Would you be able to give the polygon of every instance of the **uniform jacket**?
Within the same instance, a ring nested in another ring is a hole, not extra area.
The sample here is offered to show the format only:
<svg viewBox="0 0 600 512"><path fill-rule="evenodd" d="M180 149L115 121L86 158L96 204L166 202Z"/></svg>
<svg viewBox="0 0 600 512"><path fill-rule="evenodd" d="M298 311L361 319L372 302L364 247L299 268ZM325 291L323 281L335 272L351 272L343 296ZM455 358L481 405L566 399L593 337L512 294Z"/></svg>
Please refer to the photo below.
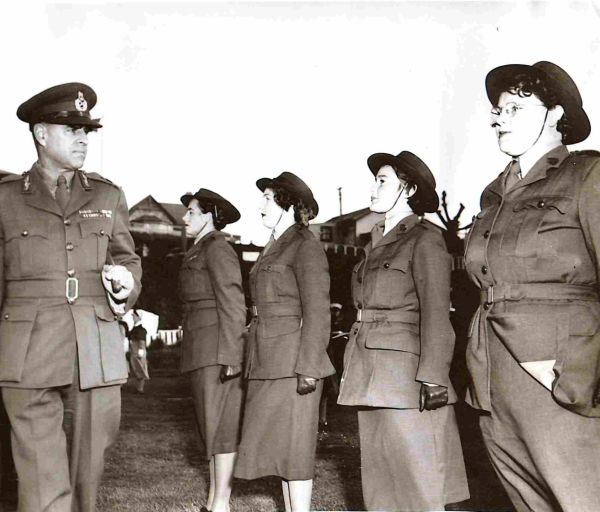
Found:
<svg viewBox="0 0 600 512"><path fill-rule="evenodd" d="M477 215L466 244L466 266L473 280L483 290L482 303L471 324L467 361L473 379L471 402L475 407L491 410L490 383L494 378L493 363L488 356L488 344L493 340L500 341L518 362L555 360L552 395L559 404L575 412L588 416L600 416L600 409L592 404L600 376L600 304L597 298L600 244L600 154L593 152L569 153L564 146L559 146L542 157L522 180L505 194L504 187L505 171L484 190L481 200L482 211Z"/></svg>
<svg viewBox="0 0 600 512"><path fill-rule="evenodd" d="M129 230L128 210L122 189L96 174L77 171L72 181L70 199L64 215L34 166L30 172L4 178L0 184L0 302L2 309L0 324L0 385L25 388L41 388L68 384L72 382L75 357L77 349L81 385L83 389L124 382L127 377L127 368L118 321L109 306L101 280L101 271L105 263L121 264L133 273L135 285L127 303L129 307L134 303L140 291L141 266ZM71 292L77 278L79 297L70 305L66 296L67 278L71 278Z"/></svg>
<svg viewBox="0 0 600 512"><path fill-rule="evenodd" d="M270 247L267 253L261 256L250 272L250 286L253 304L258 316L252 320L249 338L249 353L246 374L252 379L273 379L291 377L300 374L316 378L322 378L335 373L326 351L330 335L329 286L328 262L322 247L309 230L299 225L294 225L287 229Z"/></svg>
<svg viewBox="0 0 600 512"><path fill-rule="evenodd" d="M454 347L454 333L449 319L451 258L446 249L440 228L411 214L381 238L383 223L376 225L372 233L372 240L365 249L366 257L354 268L352 282L354 304L362 321L353 325L345 354L344 368L338 404L398 408L418 408L421 382L448 386L450 404L457 399L449 378L449 370Z"/></svg>
<svg viewBox="0 0 600 512"><path fill-rule="evenodd" d="M241 365L243 356L243 334L246 318L246 311L239 260L234 250L220 231L212 231L190 248L184 257L180 271L180 297L184 304L183 338L181 356L181 370L185 372L212 365Z"/></svg>

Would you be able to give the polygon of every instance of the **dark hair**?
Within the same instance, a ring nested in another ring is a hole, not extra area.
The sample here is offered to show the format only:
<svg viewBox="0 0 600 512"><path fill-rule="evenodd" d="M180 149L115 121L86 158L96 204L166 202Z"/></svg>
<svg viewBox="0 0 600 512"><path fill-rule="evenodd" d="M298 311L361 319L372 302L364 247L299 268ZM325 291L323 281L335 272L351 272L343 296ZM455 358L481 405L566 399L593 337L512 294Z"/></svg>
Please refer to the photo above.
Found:
<svg viewBox="0 0 600 512"><path fill-rule="evenodd" d="M398 168L397 166L391 165L397 175L398 179L406 183L406 187L405 192L409 193L416 188L417 192L413 196L408 199L407 203L410 207L414 213L420 216L424 215L426 206L423 202L417 186L415 182Z"/></svg>
<svg viewBox="0 0 600 512"><path fill-rule="evenodd" d="M219 231L223 229L227 224L227 222L222 209L218 204L207 201L199 202L199 207L203 214L211 213L213 218L213 222L215 229Z"/></svg>
<svg viewBox="0 0 600 512"><path fill-rule="evenodd" d="M529 97L534 95L550 110L561 103L560 95L544 78L532 73L522 73L511 77L507 77L500 85L499 89L521 97ZM566 112L557 123L557 129L562 135L563 143L572 129L568 119Z"/></svg>
<svg viewBox="0 0 600 512"><path fill-rule="evenodd" d="M297 224L300 224L304 226L309 226L309 221L316 217L315 216L314 211L300 199L293 195L284 188L273 185L273 191L275 203L287 212L291 206L294 210L294 218Z"/></svg>

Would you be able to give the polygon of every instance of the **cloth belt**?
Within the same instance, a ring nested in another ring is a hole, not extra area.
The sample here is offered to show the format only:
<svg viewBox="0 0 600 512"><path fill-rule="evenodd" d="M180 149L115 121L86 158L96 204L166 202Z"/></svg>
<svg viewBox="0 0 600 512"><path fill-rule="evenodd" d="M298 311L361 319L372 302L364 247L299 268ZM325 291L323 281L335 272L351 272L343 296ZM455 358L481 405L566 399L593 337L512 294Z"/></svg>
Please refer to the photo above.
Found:
<svg viewBox="0 0 600 512"><path fill-rule="evenodd" d="M71 277L63 279L6 281L6 298L57 298L62 297L67 298L72 297L74 301L78 297L96 297L105 296L106 291L103 286L100 274L87 277Z"/></svg>
<svg viewBox="0 0 600 512"><path fill-rule="evenodd" d="M495 303L507 301L518 301L523 299L546 300L575 300L598 301L598 294L595 288L590 286L555 283L531 283L529 284L503 284L491 286L486 289L481 290L480 297L482 307L487 310Z"/></svg>
<svg viewBox="0 0 600 512"><path fill-rule="evenodd" d="M302 317L302 307L298 304L264 304L260 306L252 305L251 308L252 317L259 317L263 318L283 316L289 316Z"/></svg>
<svg viewBox="0 0 600 512"><path fill-rule="evenodd" d="M419 324L420 315L419 312L412 311L398 310L366 309L358 309L356 321L365 323L372 322L386 321L391 322L400 322L414 324Z"/></svg>
<svg viewBox="0 0 600 512"><path fill-rule="evenodd" d="M203 309L207 309L216 308L217 304L216 303L216 299L200 299L202 300L190 301L184 303L184 310L186 311Z"/></svg>

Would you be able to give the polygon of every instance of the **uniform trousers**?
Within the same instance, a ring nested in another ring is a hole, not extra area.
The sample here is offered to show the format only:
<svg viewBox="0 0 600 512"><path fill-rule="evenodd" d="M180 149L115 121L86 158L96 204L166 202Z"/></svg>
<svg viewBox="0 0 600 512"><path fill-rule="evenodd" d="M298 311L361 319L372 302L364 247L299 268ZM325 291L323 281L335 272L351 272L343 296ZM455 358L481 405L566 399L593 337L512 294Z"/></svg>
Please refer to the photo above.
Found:
<svg viewBox="0 0 600 512"><path fill-rule="evenodd" d="M458 502L470 498L459 436L453 406L446 406L434 411L425 411L421 413L416 409L369 408L358 411L363 499L367 510L376 511L408 511L412 512L443 511L445 504Z"/></svg>
<svg viewBox="0 0 600 512"><path fill-rule="evenodd" d="M483 436L492 464L518 512L600 512L600 418L590 418L578 415L563 408L554 401L550 392L525 372L497 338L489 336L489 349L491 368L490 388L492 401L491 415L481 416L480 421Z"/></svg>
<svg viewBox="0 0 600 512"><path fill-rule="evenodd" d="M113 444L118 434L121 411L120 385L80 390L79 385L79 372L76 364L72 385L42 389L1 388L6 409L11 422L13 454L19 480L19 512L94 512L96 508L96 498L103 470L105 450Z"/></svg>

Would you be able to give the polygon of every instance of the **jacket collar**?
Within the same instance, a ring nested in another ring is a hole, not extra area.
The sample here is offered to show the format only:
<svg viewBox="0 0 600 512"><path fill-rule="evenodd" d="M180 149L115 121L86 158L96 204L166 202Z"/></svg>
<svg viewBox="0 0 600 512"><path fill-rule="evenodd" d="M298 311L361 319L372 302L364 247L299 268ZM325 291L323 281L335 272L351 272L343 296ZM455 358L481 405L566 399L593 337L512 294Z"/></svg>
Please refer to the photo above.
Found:
<svg viewBox="0 0 600 512"><path fill-rule="evenodd" d="M264 256L264 258L270 258L274 255L282 251L291 239L295 237L299 230L303 228L300 224L294 224L287 229L282 233L280 237L275 240L270 247L268 252Z"/></svg>
<svg viewBox="0 0 600 512"><path fill-rule="evenodd" d="M511 189L507 194L510 195L526 186L546 178L549 170L559 167L569 155L568 149L564 145L560 145L549 151L538 160L524 178ZM488 187L488 191L495 193L501 197L504 193L504 183L511 164L509 163L504 170Z"/></svg>
<svg viewBox="0 0 600 512"><path fill-rule="evenodd" d="M373 250L393 243L407 234L418 224L423 220L415 214L411 214L400 221L383 237L384 220L377 223L371 231L371 242L364 248L367 253Z"/></svg>

